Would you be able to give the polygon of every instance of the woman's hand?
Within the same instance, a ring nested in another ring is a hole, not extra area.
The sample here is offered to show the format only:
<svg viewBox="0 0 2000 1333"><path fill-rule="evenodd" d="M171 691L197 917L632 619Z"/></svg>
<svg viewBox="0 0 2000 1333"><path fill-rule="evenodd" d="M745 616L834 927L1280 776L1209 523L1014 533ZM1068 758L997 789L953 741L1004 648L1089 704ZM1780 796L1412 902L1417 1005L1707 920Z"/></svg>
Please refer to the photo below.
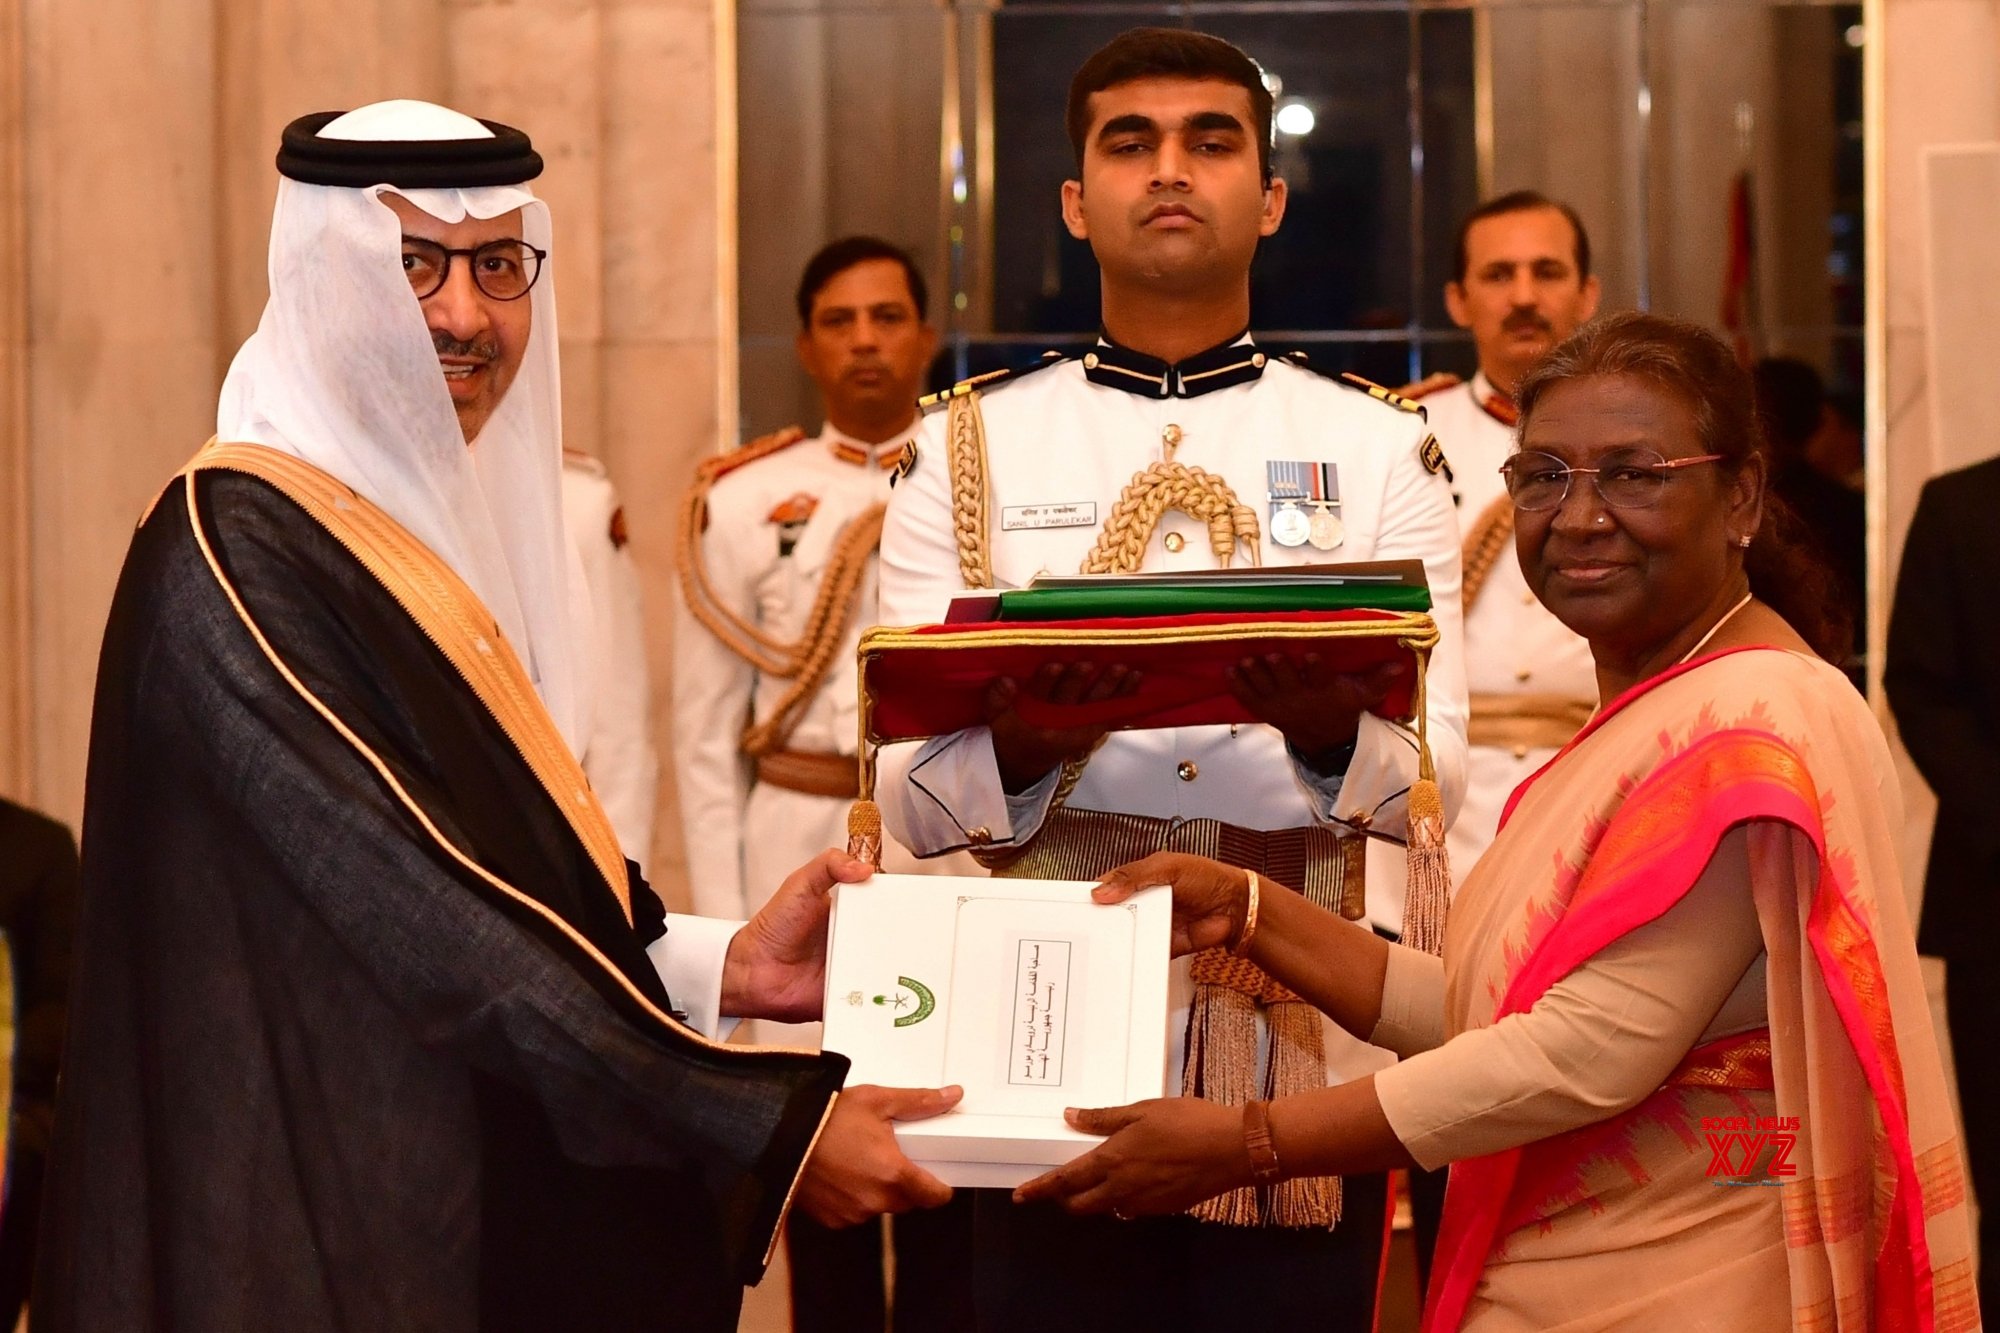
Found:
<svg viewBox="0 0 2000 1333"><path fill-rule="evenodd" d="M1118 1108L1068 1110L1065 1119L1078 1131L1111 1136L1096 1149L1019 1187L1013 1196L1015 1203L1052 1202L1075 1214L1112 1213L1122 1218L1179 1213L1202 1201L1251 1182L1252 1175L1243 1127L1244 1111L1195 1098L1176 1097L1150 1100Z"/></svg>
<svg viewBox="0 0 2000 1333"><path fill-rule="evenodd" d="M1239 938L1247 910L1248 872L1209 859L1184 853L1161 852L1120 867L1105 875L1093 893L1094 901L1106 905L1122 902L1140 889L1160 885L1170 886L1173 895L1172 955L1179 956L1210 948L1228 948Z"/></svg>

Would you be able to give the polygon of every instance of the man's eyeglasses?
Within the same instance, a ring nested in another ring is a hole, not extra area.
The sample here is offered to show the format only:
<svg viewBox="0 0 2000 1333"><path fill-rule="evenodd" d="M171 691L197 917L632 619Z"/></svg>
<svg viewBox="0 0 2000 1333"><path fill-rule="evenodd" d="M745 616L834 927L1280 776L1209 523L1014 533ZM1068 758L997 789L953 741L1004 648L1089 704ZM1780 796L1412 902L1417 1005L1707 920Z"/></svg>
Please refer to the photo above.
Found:
<svg viewBox="0 0 2000 1333"><path fill-rule="evenodd" d="M402 265L413 292L420 301L439 291L448 278L453 257L465 256L470 264L473 280L481 292L494 300L511 301L525 296L535 284L548 253L515 239L496 240L472 249L449 249L430 240L405 236L402 240Z"/></svg>
<svg viewBox="0 0 2000 1333"><path fill-rule="evenodd" d="M1515 453L1500 469L1509 494L1517 510L1544 511L1558 508L1567 497L1573 476L1589 474L1600 498L1608 507L1620 509L1648 508L1658 504L1674 470L1723 460L1725 455L1711 454L1669 460L1651 450L1631 449L1608 453L1596 468L1570 467L1554 456L1538 452Z"/></svg>

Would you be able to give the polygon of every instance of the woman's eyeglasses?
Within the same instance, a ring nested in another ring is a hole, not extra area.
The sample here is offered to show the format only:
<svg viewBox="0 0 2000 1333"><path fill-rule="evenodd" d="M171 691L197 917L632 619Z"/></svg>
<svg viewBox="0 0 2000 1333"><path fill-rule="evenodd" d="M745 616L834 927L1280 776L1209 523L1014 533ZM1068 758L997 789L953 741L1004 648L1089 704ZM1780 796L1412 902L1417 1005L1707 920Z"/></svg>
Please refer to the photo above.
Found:
<svg viewBox="0 0 2000 1333"><path fill-rule="evenodd" d="M1674 470L1724 460L1724 455L1712 454L1669 460L1648 449L1627 449L1606 455L1597 467L1571 467L1552 455L1538 452L1515 453L1500 469L1508 492L1517 510L1544 511L1557 508L1566 500L1573 476L1588 475L1606 506L1618 509L1637 509L1657 506Z"/></svg>

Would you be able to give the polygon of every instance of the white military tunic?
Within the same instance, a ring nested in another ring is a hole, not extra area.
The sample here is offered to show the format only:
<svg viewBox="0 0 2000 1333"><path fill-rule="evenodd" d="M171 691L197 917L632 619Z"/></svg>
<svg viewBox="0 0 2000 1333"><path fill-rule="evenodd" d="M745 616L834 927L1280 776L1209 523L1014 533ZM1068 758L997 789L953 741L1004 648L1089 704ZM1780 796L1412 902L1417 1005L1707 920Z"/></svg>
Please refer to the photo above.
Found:
<svg viewBox="0 0 2000 1333"><path fill-rule="evenodd" d="M1430 739L1448 817L1463 790L1466 702L1459 622L1459 533L1449 489L1421 458L1428 432L1421 416L1274 357L1267 363L1246 338L1235 361L1257 356L1260 375L1206 392L1190 377L1191 396L1162 396L1179 375L1170 369L1150 383L1127 372L1114 376L1070 359L996 386L982 394L989 471L990 559L996 587L1020 588L1041 572L1077 573L1122 489L1136 475L1166 457L1220 476L1259 515L1264 565L1413 558L1424 562L1441 637L1429 675ZM1090 758L1067 803L1072 808L1168 818L1212 818L1249 829L1277 831L1367 813L1378 829L1402 835L1405 794L1417 775L1417 750L1408 732L1365 714L1345 777L1323 783L1294 763L1279 732L1262 724L1113 732ZM967 846L980 828L996 846L1027 841L1047 815L1056 779L1012 799L1002 789L988 729L977 728L924 743L886 747L880 759L878 794L888 829L922 855ZM915 465L895 488L882 545L882 620L903 625L940 621L962 585L951 508L945 410L924 419ZM1337 467L1344 541L1330 552L1271 540L1267 461L1330 462ZM1205 523L1170 511L1151 537L1142 566L1148 572L1213 568L1216 562ZM1401 929L1403 885L1370 880L1367 913L1387 929ZM1176 1046L1191 993L1184 961L1175 970ZM1087 526L1024 526L1064 507L1090 516ZM1354 1042L1329 1028L1329 1065ZM1116 348L1126 364L1150 360Z"/></svg>
<svg viewBox="0 0 2000 1333"><path fill-rule="evenodd" d="M726 647L681 604L677 606L674 678L674 749L693 903L700 914L742 920L763 905L785 876L829 847L845 847L849 800L801 793L755 781L738 744L747 719L769 717L792 682L763 675ZM702 560L717 604L787 643L799 639L829 557L845 525L890 497L888 468L901 453L906 437L878 446L854 441L828 425L822 434L728 472L716 481L708 497L708 522L702 537ZM858 608L822 682L784 746L789 750L854 756L858 745L855 651L861 631L875 622L877 566L872 558L859 590ZM967 856L944 866L920 867L902 849L884 844L885 869L983 874Z"/></svg>
<svg viewBox="0 0 2000 1333"><path fill-rule="evenodd" d="M1496 561L1464 618L1466 675L1473 697L1555 695L1593 703L1598 696L1593 661L1586 642L1561 624L1530 592L1510 542ZM1461 527L1469 532L1489 506L1506 495L1499 469L1515 448L1515 428L1486 405L1494 401L1504 413L1512 407L1481 372L1470 381L1422 396L1430 424L1451 462ZM1447 837L1455 887L1493 840L1502 811L1513 790L1556 754L1554 748L1472 745L1468 753L1467 783L1463 803Z"/></svg>
<svg viewBox="0 0 2000 1333"><path fill-rule="evenodd" d="M649 861L657 795L658 763L650 728L648 676L639 585L630 555L624 549L623 511L604 466L587 455L565 449L562 480L565 523L578 552L590 596L592 629L587 663L592 674L592 710L579 759L629 858L643 865Z"/></svg>

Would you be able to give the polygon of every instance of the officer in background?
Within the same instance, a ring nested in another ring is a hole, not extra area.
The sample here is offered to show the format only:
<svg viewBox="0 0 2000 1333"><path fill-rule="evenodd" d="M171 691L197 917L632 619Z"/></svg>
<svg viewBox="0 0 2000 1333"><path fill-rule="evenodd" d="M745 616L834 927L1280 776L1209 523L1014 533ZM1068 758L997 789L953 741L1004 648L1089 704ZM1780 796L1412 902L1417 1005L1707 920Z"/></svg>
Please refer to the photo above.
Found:
<svg viewBox="0 0 2000 1333"><path fill-rule="evenodd" d="M566 447L563 452L562 490L565 523L579 554L592 612L593 711L580 761L618 836L625 855L643 866L649 863L657 795L658 761L651 734L649 685L640 592L636 571L629 553L624 512L607 471L594 457Z"/></svg>
<svg viewBox="0 0 2000 1333"><path fill-rule="evenodd" d="M847 840L846 813L858 790L855 650L861 630L877 622L876 552L891 473L916 427L916 398L936 345L922 276L909 254L883 240L860 236L833 241L809 260L797 290L797 355L822 396L826 422L816 438L791 427L702 464L683 510L674 674L674 753L695 911L734 920L748 917L794 866ZM876 1223L835 1233L794 1212L788 1234L795 1329L881 1332L885 1325L881 1231ZM970 1202L963 1198L925 1215L892 1222L896 1256L895 1325L909 1331L969 1326L965 1265L970 1242ZM884 841L885 871L984 874L968 857L920 865L905 850ZM761 1024L759 1041L818 1045L817 1027L785 1031Z"/></svg>
<svg viewBox="0 0 2000 1333"><path fill-rule="evenodd" d="M884 623L935 623L965 586L1022 587L1042 571L1131 573L1399 558L1423 562L1441 635L1429 677L1430 735L1449 815L1463 776L1465 707L1458 604L1458 534L1441 455L1417 408L1376 387L1267 353L1249 335L1251 258L1284 217L1285 185L1269 169L1272 98L1254 61L1226 41L1181 29L1135 29L1091 56L1072 81L1066 122L1080 172L1061 193L1066 228L1091 246L1101 271L1102 339L1087 354L957 386L928 417L898 480L882 544ZM1313 894L1357 888L1343 871L1362 828L1400 838L1418 754L1409 733L1367 712L1394 682L1389 672L1340 674L1315 653L1240 662L1234 689L1259 724L1113 732L1033 726L1018 707L1027 697L1056 708L1130 691L1135 677L1119 662L1076 663L993 684L986 725L924 743L884 747L877 792L888 830L922 855L972 846L1007 875L1086 878L1182 836L1211 839L1215 853ZM1074 1217L984 1191L977 1204L976 1292L982 1329L1368 1328L1384 1231L1385 1179L1372 1175L1264 1210L1257 1197L1213 1200L1213 1219ZM1381 1067L1359 1043L1327 1024L1306 1087ZM1224 1061L1263 1049L1264 1019L1244 1005L1216 1003L1235 1027L1204 1039ZM1368 883L1368 915L1392 933L1402 922L1401 885ZM1175 1090L1194 984L1185 961L1174 972ZM1251 1087L1280 1063L1261 1054L1239 1074ZM1149 498L1171 506L1149 525Z"/></svg>
<svg viewBox="0 0 2000 1333"><path fill-rule="evenodd" d="M1498 197L1467 215L1458 232L1456 279L1444 286L1447 309L1456 324L1472 333L1480 364L1469 383L1448 375L1433 376L1406 392L1424 405L1430 425L1453 464L1452 487L1463 533L1465 658L1471 701L1467 787L1464 802L1447 838L1455 880L1461 882L1492 840L1507 797L1582 726L1597 702L1596 677L1587 645L1538 603L1527 587L1513 550L1513 507L1498 471L1515 447L1514 388L1538 358L1590 319L1599 305L1599 280L1591 274L1588 235L1573 208L1524 190Z"/></svg>
<svg viewBox="0 0 2000 1333"><path fill-rule="evenodd" d="M1529 190L1487 201L1460 222L1454 279L1445 285L1446 306L1456 324L1472 333L1480 366L1470 382L1442 373L1402 391L1422 404L1453 465L1453 492L1463 533L1463 604L1467 674L1471 697L1467 783L1463 806L1447 837L1455 888L1491 843L1507 798L1585 723L1598 698L1589 646L1541 606L1527 586L1514 552L1512 504L1498 470L1515 447L1514 388L1538 358L1590 319L1599 305L1599 280L1591 273L1588 234L1575 210ZM1420 1283L1426 1281L1443 1201L1445 1172L1410 1172ZM1400 857L1379 845L1371 849L1371 874L1386 878L1400 875Z"/></svg>

